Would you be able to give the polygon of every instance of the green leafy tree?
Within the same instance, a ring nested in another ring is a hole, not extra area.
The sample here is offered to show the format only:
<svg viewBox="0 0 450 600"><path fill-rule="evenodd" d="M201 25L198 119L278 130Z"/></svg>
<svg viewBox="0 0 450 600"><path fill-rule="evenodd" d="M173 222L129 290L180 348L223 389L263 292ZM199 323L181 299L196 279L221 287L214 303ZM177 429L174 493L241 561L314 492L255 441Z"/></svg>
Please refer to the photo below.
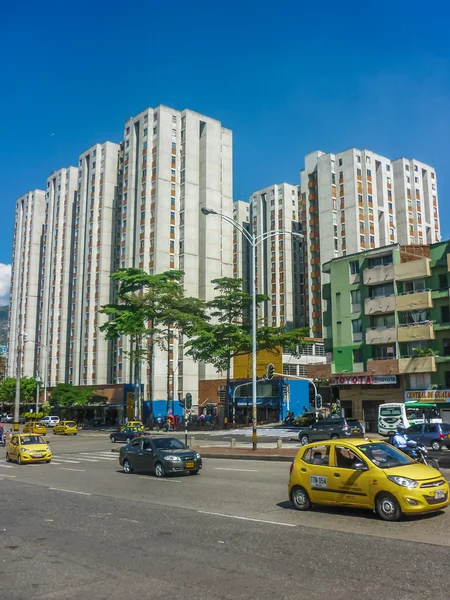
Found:
<svg viewBox="0 0 450 600"><path fill-rule="evenodd" d="M248 354L252 351L251 314L252 296L243 290L244 279L220 278L213 281L217 295L214 299L206 304L211 319L198 319L187 331L190 338L185 345L187 355L192 356L194 360L211 364L219 371L227 371L227 393L229 388L231 361L236 356ZM284 327L276 327L260 326L257 330L257 350L275 350L281 347L286 348L292 355L298 355L299 349L308 333L306 328L288 330ZM257 305L269 299L266 295L258 294L256 298ZM225 410L228 417L228 404Z"/></svg>
<svg viewBox="0 0 450 600"><path fill-rule="evenodd" d="M25 377L20 379L20 401L24 404L30 404L35 402L37 384L34 378ZM16 386L16 378L4 378L0 383L0 399L2 402L11 404L15 402Z"/></svg>
<svg viewBox="0 0 450 600"><path fill-rule="evenodd" d="M181 282L183 271L168 271L152 276L141 269L129 268L120 270L111 276L118 285L118 303L102 306L100 312L108 316L110 320L100 328L108 339L116 339L122 336L129 336L131 349L128 355L134 367L135 405L140 410L141 363L147 362L150 366L149 384L150 420L153 420L153 368L155 345L167 351L168 358L167 381L167 400L169 404L171 345L176 330L187 326L203 314L203 305L198 299L185 297Z"/></svg>
<svg viewBox="0 0 450 600"><path fill-rule="evenodd" d="M76 387L69 383L61 383L52 389L49 401L50 406L58 406L64 408L69 408L88 405L94 396L94 392L93 388L85 387Z"/></svg>

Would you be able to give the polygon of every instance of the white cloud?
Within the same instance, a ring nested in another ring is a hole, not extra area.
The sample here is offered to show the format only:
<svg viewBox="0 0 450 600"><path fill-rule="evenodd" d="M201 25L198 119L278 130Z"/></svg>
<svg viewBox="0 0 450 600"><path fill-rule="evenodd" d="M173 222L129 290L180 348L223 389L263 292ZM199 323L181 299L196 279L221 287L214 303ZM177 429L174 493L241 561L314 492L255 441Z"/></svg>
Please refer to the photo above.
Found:
<svg viewBox="0 0 450 600"><path fill-rule="evenodd" d="M0 306L5 306L9 304L10 285L11 275L11 265L7 265L0 262Z"/></svg>

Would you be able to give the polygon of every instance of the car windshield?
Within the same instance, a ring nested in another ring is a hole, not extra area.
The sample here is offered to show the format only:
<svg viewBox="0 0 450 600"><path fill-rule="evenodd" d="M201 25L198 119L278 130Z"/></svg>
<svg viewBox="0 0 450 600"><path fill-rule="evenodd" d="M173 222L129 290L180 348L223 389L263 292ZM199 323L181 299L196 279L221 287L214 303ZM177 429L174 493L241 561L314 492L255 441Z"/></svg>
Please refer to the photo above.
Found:
<svg viewBox="0 0 450 600"><path fill-rule="evenodd" d="M346 420L348 424L354 427L357 426L359 427L360 425L359 421L356 419L351 419L347 418Z"/></svg>
<svg viewBox="0 0 450 600"><path fill-rule="evenodd" d="M412 464L414 464L414 461L391 445L381 442L379 443L375 443L358 446L358 448L374 465L383 469L387 469Z"/></svg>
<svg viewBox="0 0 450 600"><path fill-rule="evenodd" d="M20 440L21 445L23 445L44 444L46 444L46 441L40 436L22 436Z"/></svg>
<svg viewBox="0 0 450 600"><path fill-rule="evenodd" d="M188 448L181 442L175 438L163 438L161 439L155 439L154 444L157 449L168 450L182 450Z"/></svg>
<svg viewBox="0 0 450 600"><path fill-rule="evenodd" d="M71 427L75 427L76 425L76 423L72 421L67 421L65 424L66 426Z"/></svg>

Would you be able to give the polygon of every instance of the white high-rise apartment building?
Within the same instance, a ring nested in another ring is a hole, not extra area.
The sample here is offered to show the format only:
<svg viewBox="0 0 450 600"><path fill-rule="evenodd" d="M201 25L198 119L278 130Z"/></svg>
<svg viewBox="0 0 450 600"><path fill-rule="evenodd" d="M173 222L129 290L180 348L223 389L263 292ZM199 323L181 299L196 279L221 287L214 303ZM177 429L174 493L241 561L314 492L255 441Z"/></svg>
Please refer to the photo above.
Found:
<svg viewBox="0 0 450 600"><path fill-rule="evenodd" d="M305 167L301 172L301 207L303 230L307 236L307 251L304 255L303 271L307 281L305 288L305 305L309 306L309 324L312 336L322 338L322 284L326 282L326 275L321 273L321 265L335 257L398 242L405 243L432 243L440 239L436 176L433 168L415 160L400 159L393 161L369 151L352 148L339 154L311 153L305 157Z"/></svg>
<svg viewBox="0 0 450 600"><path fill-rule="evenodd" d="M87 150L79 157L76 201L74 210L73 243L72 285L70 307L69 371L68 380L75 385L90 385L112 383L112 343L107 341L99 329L103 323L107 321L107 317L98 312L101 306L112 302L113 296L110 274L117 268L116 255L117 240L116 221L118 201L118 170L120 145L109 142L97 144Z"/></svg>
<svg viewBox="0 0 450 600"><path fill-rule="evenodd" d="M38 371L41 377L46 376L48 385L53 386L60 382L66 382L68 375L68 361L69 353L68 324L70 320L70 309L72 286L73 248L73 228L74 212L77 190L77 168L67 167L53 173L47 179L45 199L45 220L42 241L42 262L40 274L40 292L38 316L38 345L36 349L38 360Z"/></svg>
<svg viewBox="0 0 450 600"><path fill-rule="evenodd" d="M299 237L285 233L276 235L264 241L256 247L256 277L258 293L269 295L270 301L260 304L258 318L263 320L270 326L290 326L298 327L303 325L303 302L301 269L299 268L302 258L301 248L303 243ZM253 193L250 198L249 213L250 226L256 236L268 232L282 230L289 232L301 232L298 200L299 186L283 183L278 185L273 185ZM242 236L234 234L236 276L245 278L242 271L242 259L244 250ZM242 220L243 203L236 203L235 219Z"/></svg>
<svg viewBox="0 0 450 600"><path fill-rule="evenodd" d="M207 207L232 217L233 213L232 192L232 133L218 121L189 110L179 111L163 106L145 110L125 123L121 207L119 267L139 267L155 274L172 269L185 270L183 284L187 295L209 300L214 297L213 279L232 275L233 264L232 247L232 226L215 216L204 217L200 208ZM153 399L167 399L167 371L168 359L174 385L169 380L170 394L192 393L194 405L198 399L198 380L217 376L214 369L207 365L198 365L183 354L183 340L175 335L168 354L157 347L152 367L143 373L142 382L147 384L149 376L153 378ZM133 381L127 354L128 339L118 341L115 379L119 382Z"/></svg>
<svg viewBox="0 0 450 600"><path fill-rule="evenodd" d="M38 313L40 293L40 274L43 230L45 219L45 192L41 190L35 190L29 192L17 199L16 206L14 232L12 260L12 280L10 302L8 337L8 376L15 377L17 364L16 359L19 342L22 350L21 361L21 376L35 377L37 367L36 356L36 342L38 338Z"/></svg>
<svg viewBox="0 0 450 600"><path fill-rule="evenodd" d="M233 277L244 280L247 292L249 289L251 273L250 254L250 249L249 244L243 234L236 229L233 230ZM250 233L250 202L239 200L233 202L233 219L243 227L247 231Z"/></svg>

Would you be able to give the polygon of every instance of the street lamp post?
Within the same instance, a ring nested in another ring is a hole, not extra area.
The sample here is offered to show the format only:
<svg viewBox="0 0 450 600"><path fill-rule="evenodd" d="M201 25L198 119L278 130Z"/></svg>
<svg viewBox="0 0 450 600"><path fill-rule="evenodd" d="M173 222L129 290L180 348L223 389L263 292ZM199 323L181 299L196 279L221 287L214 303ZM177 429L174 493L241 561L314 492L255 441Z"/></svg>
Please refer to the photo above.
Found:
<svg viewBox="0 0 450 600"><path fill-rule="evenodd" d="M253 450L257 450L257 367L256 363L257 359L257 334L256 307L257 286L256 283L256 247L265 241L277 235L284 235L288 234L300 237L304 237L302 234L282 229L263 233L255 236L252 229L251 234L239 223L230 217L213 209L204 207L200 210L205 216L212 215L220 216L224 220L240 231L250 246L251 254L251 285L252 307L252 319L251 323L252 337L252 430L252 440Z"/></svg>

